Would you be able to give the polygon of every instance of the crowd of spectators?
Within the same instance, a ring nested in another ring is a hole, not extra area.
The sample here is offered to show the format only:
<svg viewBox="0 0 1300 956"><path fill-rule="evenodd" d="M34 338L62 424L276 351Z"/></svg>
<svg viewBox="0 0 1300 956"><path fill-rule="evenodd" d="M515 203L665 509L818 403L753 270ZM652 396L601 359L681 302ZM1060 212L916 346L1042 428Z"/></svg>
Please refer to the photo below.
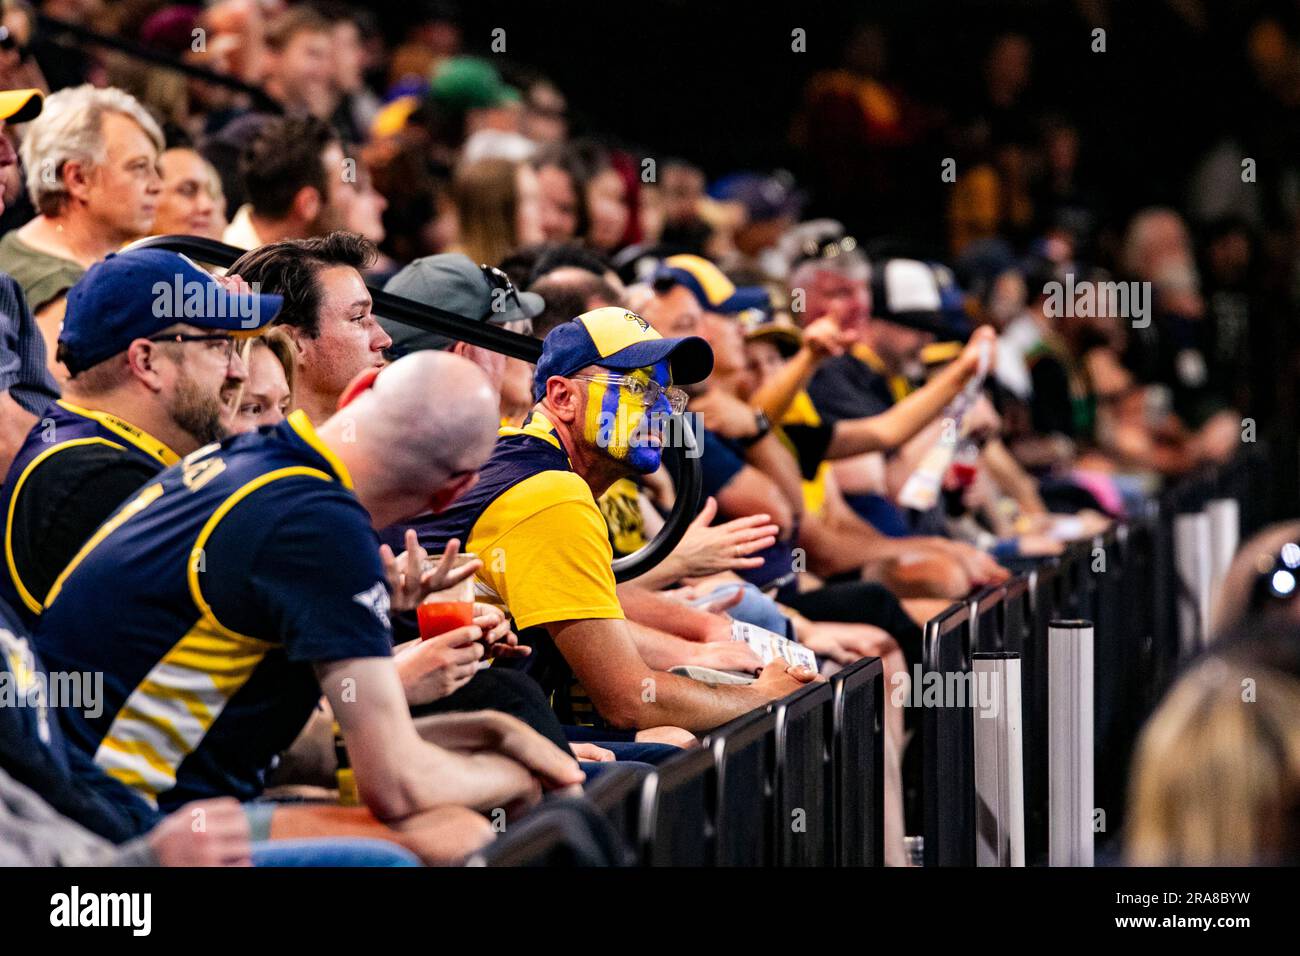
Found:
<svg viewBox="0 0 1300 956"><path fill-rule="evenodd" d="M1 454L6 562L0 573L0 661L23 706L0 706L0 810L33 822L0 851L30 862L456 863L552 792L575 792L612 762L658 764L716 727L869 655L884 659L887 688L904 687L921 657L921 626L951 602L1141 511L1163 482L1233 457L1254 434L1249 346L1262 310L1251 220L1223 214L1207 225L1164 205L1136 210L1112 248L1098 238L1106 185L1078 178L1086 147L1071 121L1025 104L1034 46L1020 33L996 35L960 120L938 115L889 81L879 26L852 31L842 67L812 75L789 127L805 180L778 169L711 176L686 158L651 160L602 131L571 128L567 92L541 74L494 54L468 55L454 9L422 6L396 44L371 11L332 3L224 0L201 6L49 0L43 13L112 33L239 82L228 86L36 31L25 0L3 0L0 109ZM1233 828L1199 844L1176 819L1198 777L1176 763L1225 745L1196 735L1295 715L1296 655L1242 637L1186 678L1141 743L1132 857L1141 863L1241 860ZM676 549L643 576L617 583L610 562L637 551L661 529L677 494L662 457L683 412L701 458L703 501ZM916 832L916 713L892 693L884 721L886 860L904 863L904 834ZM376 314L369 287L543 341L537 366ZM1293 854L1300 764L1292 720L1283 757L1254 764L1262 821L1246 855ZM955 178L927 185L945 247L939 255L904 241L916 150L942 121L955 140ZM1203 673L1269 659L1270 715L1232 718ZM132 242L156 234L218 239L245 252L224 271ZM473 621L420 639L425 599L472 579ZM769 630L813 652L818 669L762 659L735 635L738 622ZM97 697L82 707L42 696L64 675L96 675Z"/></svg>

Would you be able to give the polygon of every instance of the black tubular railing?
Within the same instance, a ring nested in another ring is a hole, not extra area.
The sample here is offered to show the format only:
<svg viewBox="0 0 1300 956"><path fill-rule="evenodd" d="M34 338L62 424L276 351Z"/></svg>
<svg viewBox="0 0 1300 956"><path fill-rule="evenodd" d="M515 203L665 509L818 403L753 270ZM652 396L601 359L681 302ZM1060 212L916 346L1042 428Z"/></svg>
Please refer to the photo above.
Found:
<svg viewBox="0 0 1300 956"><path fill-rule="evenodd" d="M1083 617L1094 623L1094 806L1106 812L1095 839L1103 848L1122 828L1129 759L1139 729L1179 667L1179 644L1158 639L1161 621L1173 618L1173 591L1155 586L1174 564L1168 527L1179 510L1201 507L1214 497L1235 497L1242 505L1241 535L1247 536L1272 515L1239 496L1257 494L1268 458L1252 452L1229 467L1199 474L1174 486L1149 509L1100 536L1072 543L1059 557L1045 559L1000 585L980 590L931 619L924 630L922 675L961 678L972 670L974 654L1001 652L1019 655L1021 666L1025 861L1040 866L1048 860L1048 624L1064 617ZM826 685L802 689L783 700L732 721L707 735L699 750L686 751L644 775L598 780L587 797L633 850L640 865L880 865L884 858L882 767L884 681L880 659L869 658L843 669ZM922 688L913 688L914 702L922 706L921 732L909 745L920 748L925 865L974 865L977 817L972 710L946 698L934 707ZM551 841L527 833L503 839L533 841L533 856L508 845L498 856L512 864L565 859Z"/></svg>
<svg viewBox="0 0 1300 956"><path fill-rule="evenodd" d="M705 735L698 749L686 750L652 769L613 764L602 769L583 797L624 844L630 861L641 865L714 866L810 865L875 866L883 865L883 666L879 658L865 658L837 672L828 682L804 688L783 699L737 718ZM502 838L470 861L477 865L504 866L564 865L577 854L563 847L564 834L556 823L510 828Z"/></svg>
<svg viewBox="0 0 1300 956"><path fill-rule="evenodd" d="M259 111L281 113L283 108L261 88L234 77L186 62L172 55L115 35L105 34L85 26L38 13L36 23L39 38L56 43L69 39L82 46L96 46L111 50L126 57L179 73L191 78L227 88L249 96L253 104Z"/></svg>
<svg viewBox="0 0 1300 956"><path fill-rule="evenodd" d="M1029 865L1045 864L1048 850L1047 628L1053 619L1082 618L1094 623L1094 799L1106 816L1095 837L1101 847L1122 831L1132 750L1141 727L1186 660L1178 635L1176 604L1178 596L1172 525L1177 514L1201 510L1213 498L1233 498L1240 505L1240 540L1245 540L1273 517L1267 495L1268 449L1253 445L1227 466L1205 469L1174 484L1140 514L1094 538L1072 543L1061 556L1045 559L1001 585L985 589L954 604L929 621L924 632L922 672L945 680L969 674L974 652L1008 651L1020 654L1022 665L1022 730L1026 860ZM973 865L976 844L972 706L955 706L945 697L940 707L925 706L920 739L910 745L921 746L922 825L926 865Z"/></svg>
<svg viewBox="0 0 1300 956"><path fill-rule="evenodd" d="M656 566L675 548L698 510L702 487L702 472L698 446L691 429L684 426L672 429L670 433L680 437L682 443L665 445L663 458L677 490L674 504L663 526L653 539L635 553L615 559L612 566L616 579L621 582L637 577ZM440 307L413 301L368 285L376 314L534 364L541 357L542 345L537 339L479 321L472 320ZM195 236L165 235L147 237L131 244L130 248L157 248L182 254L200 262L225 269L230 267L246 251L218 241Z"/></svg>

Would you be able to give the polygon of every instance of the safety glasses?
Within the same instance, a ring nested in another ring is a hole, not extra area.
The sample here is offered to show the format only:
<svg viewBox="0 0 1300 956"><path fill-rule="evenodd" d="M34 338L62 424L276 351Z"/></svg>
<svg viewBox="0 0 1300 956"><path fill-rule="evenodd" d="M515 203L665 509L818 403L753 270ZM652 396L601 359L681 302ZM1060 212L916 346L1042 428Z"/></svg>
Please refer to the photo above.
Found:
<svg viewBox="0 0 1300 956"><path fill-rule="evenodd" d="M685 410L688 400L687 394L680 389L672 386L661 386L658 382L610 373L591 376L570 376L576 381L604 383L625 390L647 408L654 408L662 397L666 400L673 414L680 414Z"/></svg>

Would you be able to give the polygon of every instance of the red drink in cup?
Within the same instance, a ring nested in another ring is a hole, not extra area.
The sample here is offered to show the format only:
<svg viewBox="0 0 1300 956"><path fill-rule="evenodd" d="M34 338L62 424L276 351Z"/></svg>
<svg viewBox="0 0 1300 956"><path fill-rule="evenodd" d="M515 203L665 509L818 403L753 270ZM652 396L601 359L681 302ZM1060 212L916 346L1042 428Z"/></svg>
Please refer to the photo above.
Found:
<svg viewBox="0 0 1300 956"><path fill-rule="evenodd" d="M421 640L426 640L458 628L471 626L473 622L474 590L474 578L470 576L459 583L428 595L422 604L417 607L417 616ZM458 569L477 559L475 555L464 553L456 557L454 567ZM430 559L431 564L437 559Z"/></svg>
<svg viewBox="0 0 1300 956"><path fill-rule="evenodd" d="M418 622L421 639L428 639L457 628L469 626L473 623L473 602L457 601L432 601L420 605L417 609Z"/></svg>

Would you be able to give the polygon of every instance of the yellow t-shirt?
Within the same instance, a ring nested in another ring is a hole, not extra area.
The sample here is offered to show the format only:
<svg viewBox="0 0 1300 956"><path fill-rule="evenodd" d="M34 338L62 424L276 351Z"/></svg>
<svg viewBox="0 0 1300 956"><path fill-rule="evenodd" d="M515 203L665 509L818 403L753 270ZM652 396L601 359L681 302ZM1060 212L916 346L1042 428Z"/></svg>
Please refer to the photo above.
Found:
<svg viewBox="0 0 1300 956"><path fill-rule="evenodd" d="M422 537L427 547L457 536L467 551L477 554L484 564L475 581L480 600L494 604L514 618L516 630L570 619L623 619L611 566L613 555L605 520L586 482L574 472L549 420L535 412L521 428L503 427L494 453L467 494L435 519Z"/></svg>

